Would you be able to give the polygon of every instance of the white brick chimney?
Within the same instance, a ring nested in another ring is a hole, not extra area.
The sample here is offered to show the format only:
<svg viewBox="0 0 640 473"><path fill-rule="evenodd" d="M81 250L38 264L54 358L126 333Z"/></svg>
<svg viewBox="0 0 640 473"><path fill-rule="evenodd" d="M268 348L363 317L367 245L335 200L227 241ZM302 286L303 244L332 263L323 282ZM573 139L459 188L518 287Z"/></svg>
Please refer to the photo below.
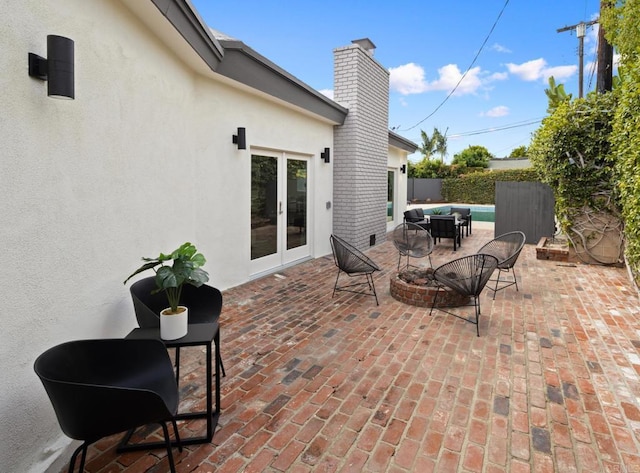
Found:
<svg viewBox="0 0 640 473"><path fill-rule="evenodd" d="M353 41L351 45L334 49L334 100L349 109L344 125L336 127L334 134L334 186L333 231L362 249L386 240L387 169L389 135L388 126L389 92L389 72L373 58L375 46L368 38Z"/></svg>

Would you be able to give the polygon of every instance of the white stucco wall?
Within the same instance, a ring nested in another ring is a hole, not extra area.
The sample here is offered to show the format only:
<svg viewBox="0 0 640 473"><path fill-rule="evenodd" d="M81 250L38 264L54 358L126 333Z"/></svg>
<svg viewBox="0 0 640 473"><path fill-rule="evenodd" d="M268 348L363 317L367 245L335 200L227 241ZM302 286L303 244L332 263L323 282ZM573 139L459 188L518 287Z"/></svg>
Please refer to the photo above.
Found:
<svg viewBox="0 0 640 473"><path fill-rule="evenodd" d="M0 144L0 244L4 251L0 283L4 313L0 349L3 382L0 388L0 472L41 472L54 462L68 462L68 441L61 433L46 394L32 369L36 355L56 344L73 339L123 336L136 325L127 287L121 282L140 263L140 258L171 250L189 239L206 255L212 284L223 289L245 282L249 276L250 149L240 152L230 140L238 126L247 127L247 145L310 155L314 222L309 230L313 257L330 253L331 211L324 206L332 199L332 168L317 157L324 147L332 147L333 125L319 121L190 70L121 3L111 0L55 0L11 0L0 3ZM64 101L47 98L45 83L27 76L27 52L46 56L46 34L63 35L75 40L76 100Z"/></svg>
<svg viewBox="0 0 640 473"><path fill-rule="evenodd" d="M390 231L403 222L404 211L406 210L407 198L407 178L408 174L402 173L400 169L402 165L407 166L408 156L408 152L401 149L390 146L388 152L388 169L395 171L396 180L395 195L395 199L396 205L394 211L394 221L387 223L387 230Z"/></svg>

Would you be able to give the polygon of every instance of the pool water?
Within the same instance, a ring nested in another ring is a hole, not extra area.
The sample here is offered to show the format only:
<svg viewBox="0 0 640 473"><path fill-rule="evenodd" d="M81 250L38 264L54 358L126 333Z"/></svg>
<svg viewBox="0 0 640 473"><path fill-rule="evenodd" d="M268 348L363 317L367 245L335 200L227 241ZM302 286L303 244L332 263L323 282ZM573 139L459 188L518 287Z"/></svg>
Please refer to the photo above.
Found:
<svg viewBox="0 0 640 473"><path fill-rule="evenodd" d="M491 222L495 222L495 206L467 205L457 205L454 207L459 207L470 208L473 221ZM436 207L429 209L424 209L424 214L433 214L433 211L436 210L440 211L442 215L448 215L450 211L452 206L443 206L441 207Z"/></svg>

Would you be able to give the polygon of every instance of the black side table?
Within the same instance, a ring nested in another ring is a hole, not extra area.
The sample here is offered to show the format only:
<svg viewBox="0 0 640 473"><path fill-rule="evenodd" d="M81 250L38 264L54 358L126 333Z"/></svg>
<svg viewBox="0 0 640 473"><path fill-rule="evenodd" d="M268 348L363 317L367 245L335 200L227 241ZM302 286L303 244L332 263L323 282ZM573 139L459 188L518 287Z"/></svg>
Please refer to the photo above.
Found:
<svg viewBox="0 0 640 473"><path fill-rule="evenodd" d="M198 346L206 346L206 385L207 407L206 411L179 413L175 416L177 420L196 419L206 418L207 424L207 432L205 436L181 438L182 445L202 444L211 442L215 428L217 424L220 412L220 361L217 350L215 350L215 410L212 403L213 399L212 386L212 342L219 346L219 326L217 322L211 323L189 324L187 336L174 340L162 340L167 348ZM126 433L118 447L118 452L158 448L166 448L164 442L152 442L133 444L128 443L135 430ZM154 328L137 328L131 331L125 338L130 339L160 339L160 330L158 326Z"/></svg>

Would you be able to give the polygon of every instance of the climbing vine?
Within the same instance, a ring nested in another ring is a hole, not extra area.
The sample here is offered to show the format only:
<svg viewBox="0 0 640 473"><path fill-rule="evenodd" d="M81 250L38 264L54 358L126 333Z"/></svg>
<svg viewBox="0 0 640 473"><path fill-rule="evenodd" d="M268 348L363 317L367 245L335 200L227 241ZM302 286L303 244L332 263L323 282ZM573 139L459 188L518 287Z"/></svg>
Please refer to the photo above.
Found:
<svg viewBox="0 0 640 473"><path fill-rule="evenodd" d="M626 257L636 282L640 284L640 28L640 1L624 1L616 8L604 10L601 21L608 39L614 46L621 56L621 65L615 93L620 97L613 121L611 140L612 146L612 155L615 156L618 181L617 186L623 219L625 223Z"/></svg>
<svg viewBox="0 0 640 473"><path fill-rule="evenodd" d="M592 93L583 99L560 101L551 115L544 119L541 127L535 132L529 151L531 162L542 178L554 191L556 203L556 213L565 234L569 237L579 254L584 253L594 262L605 263L618 262L618 256L614 255L612 262L590 252L595 243L613 234L620 248L621 223L617 216L615 158L611 153L611 140L612 123L617 101L615 93L598 94ZM598 216L602 214L610 214L613 218ZM599 225L603 220L608 222L606 226Z"/></svg>

